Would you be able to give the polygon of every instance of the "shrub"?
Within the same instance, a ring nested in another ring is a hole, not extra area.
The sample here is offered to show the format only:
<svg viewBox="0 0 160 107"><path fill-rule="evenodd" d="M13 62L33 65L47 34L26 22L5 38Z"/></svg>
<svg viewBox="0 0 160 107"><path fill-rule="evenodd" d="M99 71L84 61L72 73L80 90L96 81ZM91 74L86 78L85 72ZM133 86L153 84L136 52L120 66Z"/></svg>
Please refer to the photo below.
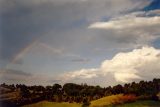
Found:
<svg viewBox="0 0 160 107"><path fill-rule="evenodd" d="M90 103L87 99L84 99L83 102L82 107L89 107Z"/></svg>
<svg viewBox="0 0 160 107"><path fill-rule="evenodd" d="M131 94L129 95L124 95L119 97L118 99L114 100L113 104L120 104L133 102L137 100L137 97L135 95Z"/></svg>
<svg viewBox="0 0 160 107"><path fill-rule="evenodd" d="M142 95L138 97L138 100L149 100L153 97L150 95Z"/></svg>

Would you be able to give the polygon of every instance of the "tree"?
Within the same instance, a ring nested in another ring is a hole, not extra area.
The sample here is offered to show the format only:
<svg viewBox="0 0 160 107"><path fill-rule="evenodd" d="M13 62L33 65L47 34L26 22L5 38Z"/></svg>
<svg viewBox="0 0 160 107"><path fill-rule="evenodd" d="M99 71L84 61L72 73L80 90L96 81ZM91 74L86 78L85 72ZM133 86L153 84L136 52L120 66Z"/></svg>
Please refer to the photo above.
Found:
<svg viewBox="0 0 160 107"><path fill-rule="evenodd" d="M87 98L84 98L83 101L82 107L89 107L90 103Z"/></svg>

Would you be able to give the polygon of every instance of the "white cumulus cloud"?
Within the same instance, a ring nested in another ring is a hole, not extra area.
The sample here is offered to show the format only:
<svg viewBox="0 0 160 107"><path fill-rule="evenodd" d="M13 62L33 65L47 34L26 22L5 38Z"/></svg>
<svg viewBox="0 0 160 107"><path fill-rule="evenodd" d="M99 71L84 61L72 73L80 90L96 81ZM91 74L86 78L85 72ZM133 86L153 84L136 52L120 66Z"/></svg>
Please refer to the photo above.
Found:
<svg viewBox="0 0 160 107"><path fill-rule="evenodd" d="M153 10L151 11L146 12L142 11L139 11L131 13L114 18L110 19L109 21L103 22L96 22L91 24L88 28L93 30L98 29L96 30L99 34L100 35L105 31L106 36L104 37L108 38L113 38L117 40L118 42L123 43L129 43L128 45L126 46L135 47L148 45L152 45L150 44L156 39L160 37L160 30L159 32L160 26L160 19L159 12L160 10ZM131 44L131 46L129 45L130 43ZM110 36L111 34L111 37Z"/></svg>
<svg viewBox="0 0 160 107"><path fill-rule="evenodd" d="M75 71L67 72L59 76L60 79L61 77L62 81L67 81L73 79L89 79L95 77L97 77L97 73L98 69L93 69L95 68L91 69L83 69Z"/></svg>
<svg viewBox="0 0 160 107"><path fill-rule="evenodd" d="M113 73L116 80L122 82L127 82L134 79L153 78L159 75L160 77L160 67L157 65L160 65L160 57L156 56L160 54L160 50L158 50L152 47L144 47L141 49L136 49L130 52L124 53L119 53L110 60L107 60L103 62L101 67L102 71L106 74L108 72L109 72ZM151 69L146 69L146 68L150 68Z"/></svg>
<svg viewBox="0 0 160 107"><path fill-rule="evenodd" d="M107 81L107 77L108 73L112 75L115 79L118 82L122 82L124 83L133 81L138 80L143 80L152 79L158 77L160 77L160 50L152 47L148 47L146 46L147 47L143 47L140 49L134 49L133 51L129 52L119 53L114 56L111 60L104 60L99 68L91 69L84 69L71 72L60 75L67 81L68 80L72 80L77 78L84 79L90 79L95 77L99 77L100 78L105 75Z"/></svg>
<svg viewBox="0 0 160 107"><path fill-rule="evenodd" d="M160 24L160 17L156 16L157 17L126 17L115 20L112 20L108 22L97 22L89 26L89 28L93 28L106 29L117 29L115 30L119 29L123 30L124 29L136 28L150 26L155 26Z"/></svg>

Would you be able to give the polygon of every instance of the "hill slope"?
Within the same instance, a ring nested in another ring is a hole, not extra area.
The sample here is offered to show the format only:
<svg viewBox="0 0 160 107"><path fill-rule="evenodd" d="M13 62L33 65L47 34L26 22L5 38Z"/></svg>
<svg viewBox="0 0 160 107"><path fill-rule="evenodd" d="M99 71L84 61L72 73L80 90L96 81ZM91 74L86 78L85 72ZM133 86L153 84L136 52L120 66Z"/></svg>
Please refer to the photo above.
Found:
<svg viewBox="0 0 160 107"><path fill-rule="evenodd" d="M117 106L115 107L160 107L160 102L156 101L152 101L148 100L149 101L138 101L131 103L129 103Z"/></svg>
<svg viewBox="0 0 160 107"><path fill-rule="evenodd" d="M119 99L123 97L123 95L121 94L117 95L114 95L106 97L96 100L92 101L90 106L88 107L160 107L160 102L156 101L147 100L145 101L138 101L130 103L127 103L119 105L111 105L113 104L119 100ZM74 103L70 103L64 102L60 103L54 102L43 101L38 103L22 106L25 107L82 107L82 104Z"/></svg>
<svg viewBox="0 0 160 107"><path fill-rule="evenodd" d="M70 103L64 102L60 103L54 102L43 101L38 103L37 103L24 106L22 107L81 107L81 104L75 103Z"/></svg>
<svg viewBox="0 0 160 107"><path fill-rule="evenodd" d="M120 95L115 95L104 97L94 101L92 101L90 106L93 107L101 107L113 104L113 103L119 99L119 98L123 96L122 94L118 94Z"/></svg>

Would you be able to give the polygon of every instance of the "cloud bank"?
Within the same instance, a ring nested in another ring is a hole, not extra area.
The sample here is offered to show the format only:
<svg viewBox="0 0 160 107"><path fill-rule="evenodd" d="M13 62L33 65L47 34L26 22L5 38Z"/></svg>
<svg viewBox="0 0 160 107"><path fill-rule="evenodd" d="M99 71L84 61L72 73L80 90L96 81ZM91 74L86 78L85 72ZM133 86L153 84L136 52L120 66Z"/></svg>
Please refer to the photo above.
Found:
<svg viewBox="0 0 160 107"><path fill-rule="evenodd" d="M95 0L11 0L13 1L7 0L0 0L0 20L2 20L1 25L3 26L1 31L2 35L0 35L2 39L2 43L1 54L0 58L4 60L12 60L15 55L19 53L20 50L24 48L31 43L33 39L38 38L45 35L49 34L45 32L52 32L51 37L53 36L56 41L60 39L63 43L62 38L66 38L65 37L57 34L58 30L60 32L65 32L66 29L72 30L70 35L72 36L72 41L76 41L79 42L78 38L73 32L72 27L76 28L83 25L83 27L92 22L97 21L100 19L103 19L103 17L111 17L115 15L120 14L120 12L124 12L129 11L136 9L141 9L148 5L150 2L147 0L143 0L139 1L135 0L103 0L99 1ZM87 36L89 34L85 31L82 31L86 33L77 35L83 35ZM58 43L54 43L54 46L57 46ZM77 28L79 29L77 30L81 32L81 28ZM69 40L65 39L65 41L70 42ZM66 46L64 41L63 45L65 45ZM108 10L108 12L105 11Z"/></svg>
<svg viewBox="0 0 160 107"><path fill-rule="evenodd" d="M103 29L118 30L130 29L134 29L137 28L137 29L146 27L155 26L160 24L160 17L156 16L158 17L126 17L122 18L121 16L121 18L116 20L112 20L108 22L97 22L89 26L89 28L94 28Z"/></svg>
<svg viewBox="0 0 160 107"><path fill-rule="evenodd" d="M99 68L89 69L84 69L65 73L60 76L62 80L69 81L79 78L82 79L89 79L97 77L106 76L106 80L107 80L107 76L108 74L112 74L117 82L120 82L125 83L130 82L134 80L143 80L149 79L156 78L160 77L160 55L160 50L152 47L143 47L139 49L134 49L133 51L129 52L124 52L116 54L111 60L106 60L102 62L100 67Z"/></svg>
<svg viewBox="0 0 160 107"><path fill-rule="evenodd" d="M32 73L28 73L26 72L13 69L8 69L2 70L1 68L0 73L0 82L2 83L4 82L10 84L16 84L14 83L19 84L34 85L51 85L56 82L57 83L61 81L58 80L53 80L53 77L49 76L45 74L36 73L38 74Z"/></svg>
<svg viewBox="0 0 160 107"><path fill-rule="evenodd" d="M96 29L100 32L101 31L109 32L112 37L110 37L110 38L115 39L118 41L116 42L126 43L131 47L135 47L135 48L140 46L149 45L156 39L160 37L160 33L159 31L160 25L160 21L159 10L154 10L146 12L142 11L141 11L130 13L123 16L118 16L120 17L113 18L108 21L104 22L96 22L91 24L88 28L91 29ZM108 38L109 38L108 36L105 37Z"/></svg>
<svg viewBox="0 0 160 107"><path fill-rule="evenodd" d="M112 76L117 83L127 83L133 81L146 80L160 77L160 51L159 49L156 49L152 47L143 47L139 49L135 49L129 52L122 52L115 55L112 59L108 60L104 60L101 64L99 68L84 69L63 73L58 76L54 77L54 80L50 76L38 74L38 75L26 73L21 71L10 70L1 72L0 73L1 80L4 80L4 76L6 78L8 82L16 82L14 81L30 84L34 84L32 81L34 80L38 82L36 83L43 84L41 83L46 84L50 81L52 81L58 80L59 83L62 83L71 82L75 80L84 80L82 81L98 78L107 78L103 80L103 82L107 81L108 76Z"/></svg>

